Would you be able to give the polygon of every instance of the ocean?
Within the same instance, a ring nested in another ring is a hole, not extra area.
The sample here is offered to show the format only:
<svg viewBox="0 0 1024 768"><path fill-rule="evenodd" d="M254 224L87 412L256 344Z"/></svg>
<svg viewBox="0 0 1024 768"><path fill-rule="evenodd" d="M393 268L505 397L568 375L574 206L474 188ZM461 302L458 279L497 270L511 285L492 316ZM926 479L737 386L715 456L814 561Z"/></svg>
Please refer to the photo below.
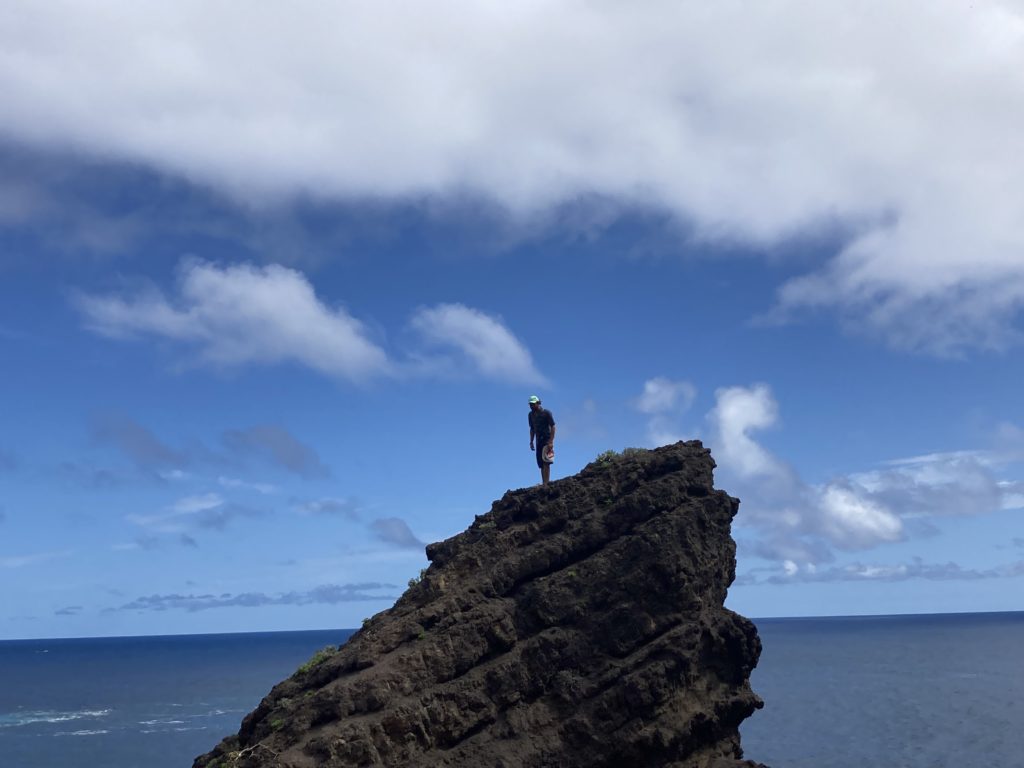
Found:
<svg viewBox="0 0 1024 768"><path fill-rule="evenodd" d="M1024 613L999 613L802 619L764 619L755 621L765 650L751 680L753 689L765 700L765 707L745 722L740 732L746 754L774 768L977 768L989 766L1024 766Z"/></svg>
<svg viewBox="0 0 1024 768"><path fill-rule="evenodd" d="M354 630L62 640L0 641L0 768L188 768L196 756L209 750L224 737L237 731L242 717L254 708L275 683L287 677L320 648L345 642Z"/></svg>
<svg viewBox="0 0 1024 768"><path fill-rule="evenodd" d="M957 768L994 765L1024 767L1024 613L755 620L765 649L751 683L767 704L741 728L746 755L776 768ZM331 631L0 642L0 767L9 768L188 768L195 756L212 748L222 737L236 731L243 715L252 709L267 691L322 647L344 642L353 630Z"/></svg>

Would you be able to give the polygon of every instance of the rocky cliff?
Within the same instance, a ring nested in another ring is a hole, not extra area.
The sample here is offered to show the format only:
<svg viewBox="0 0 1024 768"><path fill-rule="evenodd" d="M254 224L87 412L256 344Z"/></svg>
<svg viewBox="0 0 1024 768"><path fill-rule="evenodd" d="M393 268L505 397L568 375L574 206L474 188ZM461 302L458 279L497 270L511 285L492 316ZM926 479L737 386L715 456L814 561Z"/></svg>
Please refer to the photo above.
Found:
<svg viewBox="0 0 1024 768"><path fill-rule="evenodd" d="M463 533L426 548L431 565L392 608L375 616L340 649L319 657L278 686L244 719L239 733L195 761L196 768L388 766L486 768L648 768L732 768L756 765L742 760L738 725L762 704L748 684L760 652L760 640L752 623L722 606L735 572L735 546L729 531L740 502L712 486L713 459L697 441L603 457L576 475L539 487L508 492Z"/></svg>

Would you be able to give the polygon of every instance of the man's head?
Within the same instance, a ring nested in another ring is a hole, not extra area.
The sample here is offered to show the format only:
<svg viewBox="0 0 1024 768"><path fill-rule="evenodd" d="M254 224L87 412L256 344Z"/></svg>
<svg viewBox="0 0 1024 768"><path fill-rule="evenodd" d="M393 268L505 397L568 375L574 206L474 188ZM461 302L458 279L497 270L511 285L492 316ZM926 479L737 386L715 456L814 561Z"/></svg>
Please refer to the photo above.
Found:
<svg viewBox="0 0 1024 768"><path fill-rule="evenodd" d="M531 395L529 399L529 405L532 410L538 410L541 406L541 402L539 397L535 395Z"/></svg>

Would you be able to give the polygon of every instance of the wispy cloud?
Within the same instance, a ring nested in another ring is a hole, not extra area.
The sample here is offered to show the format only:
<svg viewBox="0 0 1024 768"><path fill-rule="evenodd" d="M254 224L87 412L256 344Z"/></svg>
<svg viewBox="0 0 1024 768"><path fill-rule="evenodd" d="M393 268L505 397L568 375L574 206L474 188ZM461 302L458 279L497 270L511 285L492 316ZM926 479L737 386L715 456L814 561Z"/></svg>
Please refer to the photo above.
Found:
<svg viewBox="0 0 1024 768"><path fill-rule="evenodd" d="M223 498L219 494L213 493L210 493L198 496L192 496L181 498L170 506L170 514L177 516L186 515L192 515L223 506L225 502Z"/></svg>
<svg viewBox="0 0 1024 768"><path fill-rule="evenodd" d="M57 552L49 552L12 556L0 556L0 568L15 569L48 562L54 560L70 557L73 553L70 551L59 551Z"/></svg>
<svg viewBox="0 0 1024 768"><path fill-rule="evenodd" d="M984 451L960 451L947 453L939 453L891 462L884 469L851 474L849 480L886 505L903 510L904 517L954 516L971 515L1015 507L1024 484L1000 479L997 473L1001 462L995 454Z"/></svg>
<svg viewBox="0 0 1024 768"><path fill-rule="evenodd" d="M696 387L688 381L674 381L664 377L656 377L645 381L643 391L631 404L638 411L648 417L647 438L650 444L656 446L676 442L684 438L678 424L679 417L690 409L697 395Z"/></svg>
<svg viewBox="0 0 1024 768"><path fill-rule="evenodd" d="M645 381L643 392L634 402L634 406L642 413L653 415L678 410L685 411L689 409L696 396L696 388L688 381L673 381L665 377L656 377Z"/></svg>
<svg viewBox="0 0 1024 768"><path fill-rule="evenodd" d="M213 609L237 607L252 608L276 605L290 605L301 606L315 604L336 604L350 602L389 601L394 600L396 596L388 591L397 588L391 584L369 582L340 585L321 585L307 591L296 591L274 594L259 592L207 594L171 594L143 596L109 611L150 611L159 612L173 610L196 612Z"/></svg>
<svg viewBox="0 0 1024 768"><path fill-rule="evenodd" d="M414 535L406 522L399 517L389 517L375 520L368 525L372 531L380 541L404 548L410 548L421 549L426 545Z"/></svg>
<svg viewBox="0 0 1024 768"><path fill-rule="evenodd" d="M296 362L333 377L356 381L387 372L391 366L384 351L368 337L365 327L342 307L331 307L322 302L303 273L278 265L258 266L243 264L222 267L201 261L184 262L179 275L180 296L171 302L158 290L130 297L77 295L74 300L92 331L111 337L160 336L196 346L201 361L219 367Z"/></svg>
<svg viewBox="0 0 1024 768"><path fill-rule="evenodd" d="M272 484L247 482L239 479L220 476L218 479L218 484L227 489L237 489L254 491L263 495L271 495L278 492L278 488Z"/></svg>
<svg viewBox="0 0 1024 768"><path fill-rule="evenodd" d="M85 608L75 605L77 606L69 606L59 609L54 612L54 616L77 616Z"/></svg>
<svg viewBox="0 0 1024 768"><path fill-rule="evenodd" d="M216 493L208 493L200 495L184 497L178 500L160 512L151 514L128 514L126 519L148 531L151 535L168 534L174 535L180 543L190 546L197 546L197 541L189 534L197 528L204 529L224 530L230 521L239 517L259 517L263 512L237 504L227 502L224 497ZM138 542L146 548L147 537L142 537ZM151 542L149 546L154 546L159 542Z"/></svg>
<svg viewBox="0 0 1024 768"><path fill-rule="evenodd" d="M240 430L228 430L223 435L223 442L229 451L239 457L258 456L273 464L303 477L325 477L330 475L330 469L322 463L315 450L300 441L284 428L276 425L262 425Z"/></svg>
<svg viewBox="0 0 1024 768"><path fill-rule="evenodd" d="M198 548L199 544L195 537L183 532L175 533L168 531L164 534L146 534L136 537L133 541L116 543L111 546L112 551L120 552L145 551L161 550L174 545L192 548Z"/></svg>
<svg viewBox="0 0 1024 768"><path fill-rule="evenodd" d="M972 581L990 579L1012 578L1024 575L1024 560L1006 564L988 569L965 568L954 562L940 563L927 563L916 557L911 562L896 564L865 564L860 562L820 569L812 564L801 565L791 561L785 561L779 569L754 569L736 580L739 585L769 584L782 585L799 583L862 582L872 581L889 583L916 580L943 581Z"/></svg>
<svg viewBox="0 0 1024 768"><path fill-rule="evenodd" d="M175 450L160 440L150 429L127 417L118 415L107 415L99 419L93 426L93 435L98 441L112 445L142 469L166 471L181 467L188 463L188 458L183 452Z"/></svg>
<svg viewBox="0 0 1024 768"><path fill-rule="evenodd" d="M607 411L598 400L588 397L576 403L568 403L560 402L556 407L559 433L573 440L579 440L596 443L606 443L609 438L609 431L603 420L607 417Z"/></svg>
<svg viewBox="0 0 1024 768"><path fill-rule="evenodd" d="M101 418L93 428L93 435L101 443L112 446L150 478L170 483L175 483L195 478L199 468L243 470L252 458L304 477L324 477L330 475L330 470L320 459L315 450L282 426L269 424L226 430L221 434L221 449L210 449L195 439L188 449L180 450L172 447L147 427L125 416L113 415ZM94 467L84 462L66 461L61 464L60 470L63 475L80 483L92 486L108 486L116 484L124 478L115 470ZM273 484L242 479L221 474L215 481L224 489L254 491L263 495L270 495L278 491ZM182 467L194 468L187 473Z"/></svg>
<svg viewBox="0 0 1024 768"><path fill-rule="evenodd" d="M359 503L352 499L330 498L300 502L296 502L295 508L300 514L315 515L341 516L353 520L359 519Z"/></svg>
<svg viewBox="0 0 1024 768"><path fill-rule="evenodd" d="M544 384L546 379L536 368L529 350L505 325L500 318L460 304L440 304L435 307L419 309L411 320L412 326L432 347L453 349L481 375L500 380L528 384ZM429 370L441 367L428 356L423 362ZM444 364L445 368L459 370L464 366Z"/></svg>

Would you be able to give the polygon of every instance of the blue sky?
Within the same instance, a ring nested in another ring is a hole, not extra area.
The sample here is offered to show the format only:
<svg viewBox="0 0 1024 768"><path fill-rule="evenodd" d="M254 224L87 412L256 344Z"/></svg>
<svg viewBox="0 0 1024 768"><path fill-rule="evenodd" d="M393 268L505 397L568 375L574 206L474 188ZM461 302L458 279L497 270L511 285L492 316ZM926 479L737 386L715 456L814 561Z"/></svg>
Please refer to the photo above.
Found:
<svg viewBox="0 0 1024 768"><path fill-rule="evenodd" d="M506 490L538 482L526 431L527 396L539 393L559 424L554 478L574 473L603 451L699 437L714 451L717 484L743 500L735 526L739 572L728 605L751 617L1020 609L1024 566L1024 415L1019 310L1024 298L1024 234L1019 143L1021 13L1010 4L913 3L838 11L782 1L754 10L727 2L704 14L667 4L627 10L591 4L443 7L300 4L294 14L250 8L240 30L233 10L188 2L146 13L108 2L101 13L15 3L4 35L0 84L11 97L0 122L0 568L0 638L343 628L387 607L426 563L422 544L457 534ZM928 44L941 38L948 56L935 63ZM797 10L806 24L782 26L777 19Z"/></svg>

